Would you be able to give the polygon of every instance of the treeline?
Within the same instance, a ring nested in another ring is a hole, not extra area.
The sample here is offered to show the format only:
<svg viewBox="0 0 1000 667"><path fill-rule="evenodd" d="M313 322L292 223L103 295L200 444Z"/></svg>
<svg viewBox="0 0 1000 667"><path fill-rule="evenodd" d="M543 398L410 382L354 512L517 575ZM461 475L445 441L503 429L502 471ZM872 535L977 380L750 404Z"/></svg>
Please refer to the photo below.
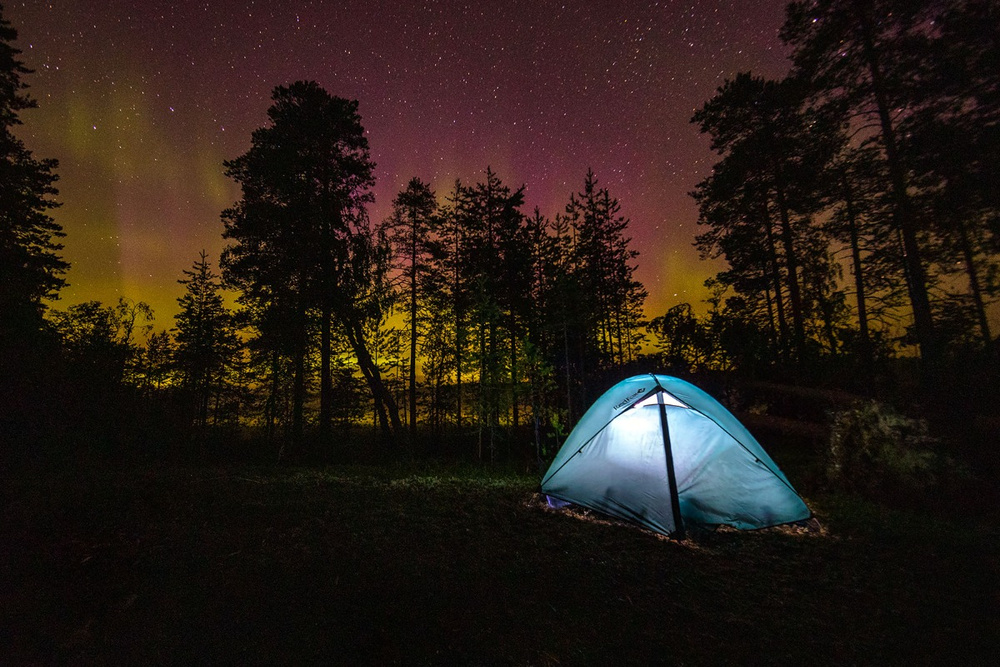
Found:
<svg viewBox="0 0 1000 667"><path fill-rule="evenodd" d="M706 368L828 368L830 360L852 361L861 381L870 381L875 364L900 354L917 354L930 377L962 358L995 365L997 346L988 316L1000 293L1000 189L995 182L1000 152L1000 6L990 0L904 1L815 0L790 3L781 38L791 49L793 67L785 79L771 81L747 72L725 82L691 119L709 137L720 160L693 192L704 229L695 242L704 257L723 257L729 266L711 282L711 314L699 319L688 306L679 306L652 322L666 355L675 362Z"/></svg>
<svg viewBox="0 0 1000 667"><path fill-rule="evenodd" d="M56 161L36 161L11 132L20 111L34 105L19 77L27 73L11 43L16 34L5 22L2 43L10 65L4 101L9 171L19 174L24 201L5 211L4 252L13 255L3 311L4 435L29 447L39 441L98 444L112 450L145 442L157 448L184 441L206 451L213 442L259 440L287 453L336 449L335 431L373 424L392 448L411 451L431 440L460 442L455 453L490 460L532 440L536 451L569 428L605 383L603 376L634 360L641 350L644 289L633 277L637 252L631 250L619 204L590 171L555 219L524 211L524 187L512 188L489 169L476 183L457 182L441 197L416 177L398 194L386 221L369 220L374 168L356 102L332 96L313 81L275 87L266 124L253 132L248 152L224 163L225 173L241 187L241 198L220 214L226 246L216 265L203 251L178 281L184 289L173 325L164 331L147 304L122 298L112 306L93 301L58 310L47 307L59 294L68 265L59 257L61 230L52 218Z"/></svg>
<svg viewBox="0 0 1000 667"><path fill-rule="evenodd" d="M997 388L997 344L989 321L1000 291L1000 191L993 182L1000 159L1000 15L990 1L825 0L791 3L781 37L792 48L793 68L782 81L742 73L726 83L691 119L711 140L719 161L693 192L704 230L694 242L705 257L724 258L727 268L708 281L708 314L684 303L645 323L645 289L633 278L637 260L619 204L590 171L554 218L525 209L524 186L512 187L491 171L437 193L416 176L398 193L386 220L370 220L374 167L356 102L333 96L312 81L275 87L266 123L253 132L248 152L223 164L242 196L220 215L226 247L216 263L203 252L180 277L179 313L167 331L143 302L87 303L51 310L69 266L60 257L62 231L53 218L57 162L36 159L12 131L29 107L14 31L0 16L0 216L0 434L21 448L40 442L192 443L204 453L220 443L263 442L271 452L331 452L347 430L365 426L397 451L447 453L487 460L557 444L596 396L615 380L634 372L724 372L727 376L793 380L871 393L884 385L908 392L897 371L919 358L925 403L968 423L977 420Z"/></svg>
<svg viewBox="0 0 1000 667"><path fill-rule="evenodd" d="M519 427L532 426L547 433L574 420L586 405L599 375L633 360L640 350L644 289L632 278L636 253L629 248L619 204L588 171L581 190L554 219L524 212L524 188L512 189L488 168L481 182L470 185L458 181L442 199L417 177L395 197L389 218L374 224L367 217L373 166L355 102L333 97L313 82L275 88L269 125L254 132L250 151L226 164L227 173L242 186L242 199L222 213L228 243L221 257L221 276L215 276L203 255L190 273L177 322L178 355L193 362L178 369L177 384L198 394L199 424L230 417L260 427L266 435L302 448L310 430L324 443L334 429L370 421L400 447L415 443L419 424L438 437L446 430L475 434L475 456L494 458L500 443ZM237 291L237 312L227 312L220 294L226 288ZM240 410L229 410L223 396L239 396Z"/></svg>

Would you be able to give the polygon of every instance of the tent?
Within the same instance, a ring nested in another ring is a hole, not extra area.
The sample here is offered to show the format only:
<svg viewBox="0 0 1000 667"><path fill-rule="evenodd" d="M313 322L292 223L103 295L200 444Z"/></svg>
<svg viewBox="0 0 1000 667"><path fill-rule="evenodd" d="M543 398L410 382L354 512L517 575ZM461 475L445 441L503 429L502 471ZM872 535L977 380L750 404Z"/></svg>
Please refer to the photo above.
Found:
<svg viewBox="0 0 1000 667"><path fill-rule="evenodd" d="M549 497L588 508L638 524L665 535L683 537L685 524L717 525L724 524L743 529L759 528L808 519L812 514L783 473L744 426L727 410L703 390L675 377L648 374L625 379L604 393L587 411L565 441L542 480L541 491Z"/></svg>

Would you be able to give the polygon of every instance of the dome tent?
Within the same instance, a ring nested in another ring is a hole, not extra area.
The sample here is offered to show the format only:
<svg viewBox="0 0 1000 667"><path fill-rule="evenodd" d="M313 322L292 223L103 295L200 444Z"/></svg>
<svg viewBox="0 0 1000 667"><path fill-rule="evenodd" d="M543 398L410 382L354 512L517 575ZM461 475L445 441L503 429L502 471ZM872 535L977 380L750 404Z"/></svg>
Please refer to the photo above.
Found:
<svg viewBox="0 0 1000 667"><path fill-rule="evenodd" d="M665 535L683 536L684 524L718 525L724 524L743 529L760 528L807 519L812 514L781 471L744 426L716 400L692 384L670 376L648 374L625 379L604 393L587 411L565 441L542 480L541 489L547 496L585 507L638 524Z"/></svg>

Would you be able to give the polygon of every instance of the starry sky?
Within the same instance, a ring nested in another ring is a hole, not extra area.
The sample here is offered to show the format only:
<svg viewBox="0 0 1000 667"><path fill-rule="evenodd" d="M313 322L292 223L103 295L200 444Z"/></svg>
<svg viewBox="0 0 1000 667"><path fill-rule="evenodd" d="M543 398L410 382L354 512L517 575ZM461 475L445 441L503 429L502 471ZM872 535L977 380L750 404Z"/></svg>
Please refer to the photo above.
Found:
<svg viewBox="0 0 1000 667"><path fill-rule="evenodd" d="M726 79L743 70L778 78L788 70L787 52L777 38L787 0L634 1L630 0L332 1L36 0L4 3L6 17L18 31L23 61L36 72L25 79L40 108L23 112L20 134L37 157L57 157L61 207L54 215L67 234L63 255L72 265L58 308L92 298L112 303L121 295L152 304L160 327L170 327L183 288L176 282L204 248L214 263L224 245L219 213L239 198L239 190L223 174L222 162L246 151L254 128L264 125L272 87L302 79L315 79L332 94L358 100L376 168L376 204L369 210L373 221L386 217L393 197L413 175L429 181L442 198L457 178L474 183L490 165L509 186L526 185L527 214L537 205L550 218L563 209L571 192L580 189L588 166L622 204L639 257L637 277L648 289L647 313L653 317L679 302L699 303L706 295L701 283L722 268L720 263L700 261L692 243L698 231L696 206L687 194L709 171L716 158L689 118Z"/></svg>

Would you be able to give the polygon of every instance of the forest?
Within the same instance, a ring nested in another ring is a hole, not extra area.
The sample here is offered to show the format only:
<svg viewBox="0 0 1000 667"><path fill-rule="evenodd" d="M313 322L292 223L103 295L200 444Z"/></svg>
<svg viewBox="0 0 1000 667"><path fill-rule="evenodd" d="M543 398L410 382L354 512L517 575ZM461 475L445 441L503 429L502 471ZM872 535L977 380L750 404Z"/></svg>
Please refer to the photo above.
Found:
<svg viewBox="0 0 1000 667"><path fill-rule="evenodd" d="M723 258L727 267L707 282L707 304L680 304L652 317L643 307L648 292L633 276L639 261L618 201L589 169L561 212L524 211L525 185L506 184L489 169L439 193L415 175L394 199L388 219L371 221L373 168L358 101L341 99L308 80L274 87L270 109L246 152L222 165L243 196L220 213L225 249L218 259L192 248L192 267L178 278L180 311L171 327L158 322L140 296L57 307L68 265L60 256L56 159L35 157L15 133L23 112L34 107L13 26L3 24L3 299L0 305L5 453L16 455L47 447L152 455L271 457L344 454L353 439L394 455L431 455L493 462L548 457L592 400L617 379L647 371L699 377L724 393L748 382L772 381L855 393L931 417L939 430L960 429L958 440L979 442L996 427L979 418L997 387L996 301L1000 292L1000 202L993 178L997 164L1000 84L992 2L904 3L889 13L853 12L844 2L792 3L780 36L792 52L792 71L780 81L744 72L730 79L692 115L717 155L711 174L692 187L704 231L692 240L705 258Z"/></svg>
<svg viewBox="0 0 1000 667"><path fill-rule="evenodd" d="M38 103L29 93L31 66L0 6L0 513L0 569L9 575L0 611L0 662L98 663L607 664L613 662L707 664L989 664L997 640L997 524L1000 255L1000 9L994 0L798 0L790 3L780 37L791 55L790 71L778 81L745 71L729 77L690 117L713 151L711 172L689 187L698 211L697 251L724 268L704 283L706 300L650 313L628 219L592 164L558 211L525 210L529 184L506 183L487 165L440 193L415 174L396 195L386 219L371 219L375 170L363 121L365 100L343 99L310 79L277 85L246 151L218 165L241 195L219 213L220 257L189 247L190 267L177 276L177 316L162 322L141 295L62 305L70 265L63 257L57 158L35 156L20 134ZM754 530L692 525L686 537L657 535L580 508L556 511L539 491L539 477L593 401L623 378L650 372L681 377L703 388L737 416L786 472L812 516L806 521Z"/></svg>

